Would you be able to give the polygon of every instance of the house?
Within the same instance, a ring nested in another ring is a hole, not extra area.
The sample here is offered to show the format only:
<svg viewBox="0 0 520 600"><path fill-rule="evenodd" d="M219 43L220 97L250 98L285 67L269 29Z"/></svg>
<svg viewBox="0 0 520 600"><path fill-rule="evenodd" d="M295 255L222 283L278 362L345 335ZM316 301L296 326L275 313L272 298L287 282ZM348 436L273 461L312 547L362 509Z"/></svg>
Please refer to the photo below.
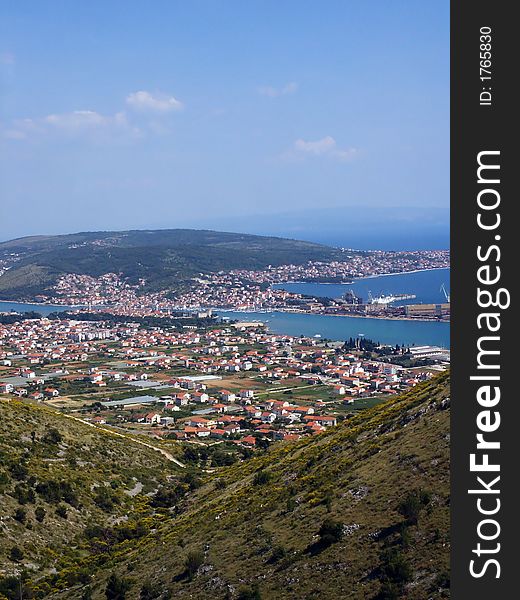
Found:
<svg viewBox="0 0 520 600"><path fill-rule="evenodd" d="M262 414L262 413L261 409L251 406L245 406L244 410L247 416L251 418L260 418Z"/></svg>
<svg viewBox="0 0 520 600"><path fill-rule="evenodd" d="M325 415L321 416L315 415L310 416L305 416L304 421L308 424L312 423L317 424L323 426L337 426L337 421L336 417L332 416Z"/></svg>
<svg viewBox="0 0 520 600"><path fill-rule="evenodd" d="M12 384L8 383L0 382L0 393L4 393L3 394L7 393L11 393L14 391L14 387Z"/></svg>
<svg viewBox="0 0 520 600"><path fill-rule="evenodd" d="M190 417L188 421L186 421L186 425L190 427L210 427L215 425L215 422L209 420L202 417Z"/></svg>
<svg viewBox="0 0 520 600"><path fill-rule="evenodd" d="M207 403L209 400L209 396L207 393L198 391L193 393L192 398L193 401L199 403Z"/></svg>
<svg viewBox="0 0 520 600"><path fill-rule="evenodd" d="M207 428L203 427L198 427L196 431L196 432L197 437L209 437L211 433L211 430Z"/></svg>
<svg viewBox="0 0 520 600"><path fill-rule="evenodd" d="M145 415L145 423L153 425L154 424L159 424L161 421L161 415L157 413L149 413Z"/></svg>
<svg viewBox="0 0 520 600"><path fill-rule="evenodd" d="M59 391L55 388L50 388L50 387L44 389L44 395L48 397L55 397L59 396Z"/></svg>
<svg viewBox="0 0 520 600"><path fill-rule="evenodd" d="M234 434L240 432L240 426L236 424L231 424L224 427L224 431L229 435L230 434Z"/></svg>
<svg viewBox="0 0 520 600"><path fill-rule="evenodd" d="M175 397L175 404L178 406L184 406L188 404L189 404L190 399L190 395L188 394L177 394Z"/></svg>
<svg viewBox="0 0 520 600"><path fill-rule="evenodd" d="M267 423L273 423L276 419L276 415L275 413L267 412L263 412L260 417L262 422Z"/></svg>
<svg viewBox="0 0 520 600"><path fill-rule="evenodd" d="M228 390L220 390L220 396L222 401L227 402L234 402L236 398L236 395Z"/></svg>

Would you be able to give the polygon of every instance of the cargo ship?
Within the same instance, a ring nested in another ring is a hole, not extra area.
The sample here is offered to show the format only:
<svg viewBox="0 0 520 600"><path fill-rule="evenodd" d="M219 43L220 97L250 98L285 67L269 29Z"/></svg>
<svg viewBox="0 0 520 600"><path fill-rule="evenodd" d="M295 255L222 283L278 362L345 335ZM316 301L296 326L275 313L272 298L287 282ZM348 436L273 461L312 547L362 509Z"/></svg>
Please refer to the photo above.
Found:
<svg viewBox="0 0 520 600"><path fill-rule="evenodd" d="M386 305L398 301L413 299L417 298L415 294L391 294L387 295L383 294L375 297L372 296L371 292L369 292L368 297L368 304L377 304Z"/></svg>

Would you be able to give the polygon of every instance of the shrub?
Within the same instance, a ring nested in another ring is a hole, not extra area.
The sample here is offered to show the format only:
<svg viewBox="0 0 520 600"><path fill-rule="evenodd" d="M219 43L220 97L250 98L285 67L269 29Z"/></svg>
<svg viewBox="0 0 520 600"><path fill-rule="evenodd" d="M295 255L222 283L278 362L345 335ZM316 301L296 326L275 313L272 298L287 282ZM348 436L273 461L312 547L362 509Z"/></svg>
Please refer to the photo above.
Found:
<svg viewBox="0 0 520 600"><path fill-rule="evenodd" d="M202 565L204 561L204 556L202 552L194 550L196 551L190 551L187 556L185 562L185 569L187 576L191 579Z"/></svg>
<svg viewBox="0 0 520 600"><path fill-rule="evenodd" d="M10 465L9 470L11 474L14 479L20 481L25 480L28 474L28 469L25 464L20 462L21 463L14 463Z"/></svg>
<svg viewBox="0 0 520 600"><path fill-rule="evenodd" d="M157 491L152 498L150 503L152 507L157 508L170 508L176 505L182 496L183 492L182 488L177 487L175 488L173 487L161 486Z"/></svg>
<svg viewBox="0 0 520 600"><path fill-rule="evenodd" d="M18 547L17 546L13 546L10 551L9 558L10 556L11 561L15 562L19 562L24 559L24 554L22 550Z"/></svg>
<svg viewBox="0 0 520 600"><path fill-rule="evenodd" d="M343 524L340 522L330 518L326 518L323 522L318 532L320 538L320 542L324 545L330 545L337 542L342 538L343 532Z"/></svg>
<svg viewBox="0 0 520 600"><path fill-rule="evenodd" d="M236 600L261 600L261 596L258 585L256 584L251 587L252 588L243 587L240 589Z"/></svg>
<svg viewBox="0 0 520 600"><path fill-rule="evenodd" d="M383 552L382 556L381 571L384 580L391 582L401 587L412 579L412 571L410 566L401 553L397 549L393 548Z"/></svg>
<svg viewBox="0 0 520 600"><path fill-rule="evenodd" d="M56 503L63 501L75 507L77 507L79 503L76 493L69 482L53 480L48 480L37 484L36 491L44 500L50 503Z"/></svg>
<svg viewBox="0 0 520 600"><path fill-rule="evenodd" d="M286 549L282 546L276 546L273 550L272 554L269 560L269 562L274 563L279 561L286 557L287 553Z"/></svg>
<svg viewBox="0 0 520 600"><path fill-rule="evenodd" d="M61 433L55 428L50 428L45 434L42 438L43 442L48 444L55 445L59 444L63 439Z"/></svg>
<svg viewBox="0 0 520 600"><path fill-rule="evenodd" d="M34 503L35 498L35 494L32 488L28 487L27 485L21 484L17 484L14 489L14 496L20 504Z"/></svg>
<svg viewBox="0 0 520 600"><path fill-rule="evenodd" d="M105 589L105 595L108 600L125 600L127 592L130 588L129 582L125 579L120 577L115 573L112 573L107 581L107 585Z"/></svg>
<svg viewBox="0 0 520 600"><path fill-rule="evenodd" d="M83 589L81 597L81 600L92 600L93 596L92 589L90 585L88 585Z"/></svg>
<svg viewBox="0 0 520 600"><path fill-rule="evenodd" d="M259 470L255 475L253 479L253 484L256 485L262 485L267 484L270 480L272 475L268 472L263 470Z"/></svg>
<svg viewBox="0 0 520 600"><path fill-rule="evenodd" d="M56 509L56 515L64 519L67 519L67 509L63 504L59 504Z"/></svg>
<svg viewBox="0 0 520 600"><path fill-rule="evenodd" d="M17 508L13 516L14 519L21 523L25 523L27 515L27 511L25 509L21 508Z"/></svg>
<svg viewBox="0 0 520 600"><path fill-rule="evenodd" d="M431 500L431 494L428 492L414 490L416 491L409 492L405 498L400 504L398 508L398 512L411 524L417 524L420 513L424 506L428 505Z"/></svg>
<svg viewBox="0 0 520 600"><path fill-rule="evenodd" d="M35 510L35 517L38 522L42 523L44 520L46 513L45 509L41 506L37 506Z"/></svg>
<svg viewBox="0 0 520 600"><path fill-rule="evenodd" d="M98 488L93 499L96 505L104 511L109 512L113 510L114 506L119 503L119 499L117 495L109 488L103 486Z"/></svg>
<svg viewBox="0 0 520 600"><path fill-rule="evenodd" d="M155 600L161 596L162 590L159 584L150 582L145 582L141 588L139 598L141 600Z"/></svg>

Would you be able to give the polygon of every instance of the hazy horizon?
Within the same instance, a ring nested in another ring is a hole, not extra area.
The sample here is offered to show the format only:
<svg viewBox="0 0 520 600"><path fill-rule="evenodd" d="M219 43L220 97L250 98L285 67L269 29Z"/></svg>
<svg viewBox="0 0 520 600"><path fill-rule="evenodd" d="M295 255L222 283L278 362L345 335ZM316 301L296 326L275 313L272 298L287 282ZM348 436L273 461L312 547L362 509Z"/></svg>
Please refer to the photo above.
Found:
<svg viewBox="0 0 520 600"><path fill-rule="evenodd" d="M11 3L0 6L0 115L1 179L0 239L81 231L169 228L200 228L285 236L357 247L449 245L449 2L417 6L408 2L332 2L322 5L298 2L251 4L202 0L190 4L158 1L144 11L140 3L124 2L76 4L61 2L39 4Z"/></svg>

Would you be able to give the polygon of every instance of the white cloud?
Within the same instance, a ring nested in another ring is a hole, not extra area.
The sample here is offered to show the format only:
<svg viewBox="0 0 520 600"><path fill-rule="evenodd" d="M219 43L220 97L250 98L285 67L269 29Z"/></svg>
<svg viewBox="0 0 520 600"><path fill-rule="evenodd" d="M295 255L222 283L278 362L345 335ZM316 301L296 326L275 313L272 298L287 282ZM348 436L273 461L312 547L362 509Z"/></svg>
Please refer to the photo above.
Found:
<svg viewBox="0 0 520 600"><path fill-rule="evenodd" d="M28 118L15 120L10 127L3 132L3 136L9 139L23 140L32 137L49 135L53 133L69 136L96 136L119 133L136 135L139 129L130 126L124 112L119 112L113 115L103 115L93 110L78 110L73 112L51 114L41 118L35 119Z"/></svg>
<svg viewBox="0 0 520 600"><path fill-rule="evenodd" d="M270 86L262 86L258 88L258 92L263 95L273 98L294 93L298 90L298 84L295 82L290 82L281 88L277 88Z"/></svg>
<svg viewBox="0 0 520 600"><path fill-rule="evenodd" d="M147 112L166 113L183 109L183 104L174 97L161 94L154 95L146 91L138 91L130 94L126 97L126 102L132 109L143 112Z"/></svg>
<svg viewBox="0 0 520 600"><path fill-rule="evenodd" d="M46 136L82 137L86 139L106 141L110 139L138 138L148 134L157 135L165 135L170 133L170 129L165 125L164 119L157 118L171 111L181 110L183 104L172 96L153 95L143 90L127 95L126 102L132 110L145 113L144 118L139 118L130 111L121 110L112 115L106 115L94 110L76 110L69 112L51 114L37 118L17 119L0 128L0 136L13 140L21 140Z"/></svg>
<svg viewBox="0 0 520 600"><path fill-rule="evenodd" d="M323 156L335 159L341 161L347 161L351 160L358 154L358 150L354 147L343 149L338 148L336 141L332 136L326 136L320 139L312 141L299 138L294 142L293 147L290 152L285 153L284 157L289 158L302 158L306 156Z"/></svg>
<svg viewBox="0 0 520 600"><path fill-rule="evenodd" d="M294 142L294 149L297 151L316 155L320 155L332 151L336 146L336 142L331 136L327 136L323 138L315 141L306 141L302 139L299 139Z"/></svg>

